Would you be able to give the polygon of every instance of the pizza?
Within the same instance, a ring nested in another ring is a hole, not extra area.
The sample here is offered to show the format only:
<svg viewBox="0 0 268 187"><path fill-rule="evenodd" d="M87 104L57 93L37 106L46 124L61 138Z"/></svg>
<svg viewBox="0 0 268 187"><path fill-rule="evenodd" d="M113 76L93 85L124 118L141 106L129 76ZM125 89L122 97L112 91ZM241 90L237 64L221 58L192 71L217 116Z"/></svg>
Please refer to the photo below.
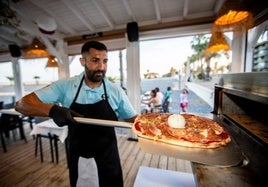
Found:
<svg viewBox="0 0 268 187"><path fill-rule="evenodd" d="M210 119L192 114L186 114L188 113L180 114L158 113L145 113L137 116L133 124L132 129L137 135L139 137L145 138L179 146L201 148L216 148L226 146L231 140L231 139L227 131L218 123Z"/></svg>

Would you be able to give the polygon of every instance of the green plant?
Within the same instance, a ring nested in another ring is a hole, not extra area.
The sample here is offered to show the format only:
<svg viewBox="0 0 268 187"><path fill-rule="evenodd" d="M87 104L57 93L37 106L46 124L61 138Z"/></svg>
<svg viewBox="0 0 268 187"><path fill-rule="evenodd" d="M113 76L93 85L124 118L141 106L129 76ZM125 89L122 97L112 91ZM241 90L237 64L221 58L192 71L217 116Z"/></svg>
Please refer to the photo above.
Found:
<svg viewBox="0 0 268 187"><path fill-rule="evenodd" d="M5 77L10 81L10 85L12 85L13 80L14 82L14 77L8 76Z"/></svg>
<svg viewBox="0 0 268 187"><path fill-rule="evenodd" d="M9 1L7 0L1 0L0 3L0 26L4 26L11 27L17 30L18 32L14 34L17 35L25 35L26 33L19 28L20 21L17 17L17 15L16 11L12 10L9 5ZM11 0L15 3L19 1L20 0Z"/></svg>

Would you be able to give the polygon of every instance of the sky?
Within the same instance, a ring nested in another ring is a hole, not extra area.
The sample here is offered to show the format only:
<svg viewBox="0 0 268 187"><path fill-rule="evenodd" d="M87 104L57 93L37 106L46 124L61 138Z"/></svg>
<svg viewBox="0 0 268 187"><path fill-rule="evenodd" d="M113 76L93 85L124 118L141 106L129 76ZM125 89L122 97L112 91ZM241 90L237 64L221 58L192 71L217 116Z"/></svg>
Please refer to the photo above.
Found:
<svg viewBox="0 0 268 187"><path fill-rule="evenodd" d="M147 41L140 44L140 57L141 73L146 73L148 69L150 72L154 72L159 73L160 76L169 72L171 68L172 67L178 70L182 67L183 63L186 61L188 56L191 56L192 52L190 43L193 37L181 37L177 38L174 38L158 40Z"/></svg>
<svg viewBox="0 0 268 187"><path fill-rule="evenodd" d="M172 67L178 70L181 68L182 64L186 61L188 56L191 56L192 52L190 45L190 43L193 37L191 36L189 37L182 37L156 40L144 41L140 41L140 68L141 76L147 72L147 71L159 73L160 76L169 72ZM108 52L108 59L109 57L107 75L112 77L121 75L119 70L120 66L119 51ZM70 67L72 76L79 73L84 70L80 65L79 61L79 57L73 61ZM126 50L122 50L122 54L123 68L126 72Z"/></svg>
<svg viewBox="0 0 268 187"><path fill-rule="evenodd" d="M145 41L140 41L140 68L141 76L149 70L151 72L156 72L161 76L169 72L172 67L178 70L180 69L182 65L192 53L190 45L192 39L192 35L187 37L183 37L164 39ZM38 76L40 77L39 81L54 81L58 79L58 73L56 68L45 68L46 63L47 59L45 58L43 59L35 59L26 61L24 60L20 60L22 75L23 82L34 82L34 76ZM119 77L120 73L119 68L120 68L119 51L113 51L108 53L108 59L109 57L107 76L115 77ZM13 77L12 70L12 63L0 63L0 83L11 83L5 76L9 76ZM83 66L82 68L79 61L79 57L78 55L70 66L70 76L76 75L83 71ZM123 67L124 71L126 71L126 49L121 52L123 53L122 57Z"/></svg>

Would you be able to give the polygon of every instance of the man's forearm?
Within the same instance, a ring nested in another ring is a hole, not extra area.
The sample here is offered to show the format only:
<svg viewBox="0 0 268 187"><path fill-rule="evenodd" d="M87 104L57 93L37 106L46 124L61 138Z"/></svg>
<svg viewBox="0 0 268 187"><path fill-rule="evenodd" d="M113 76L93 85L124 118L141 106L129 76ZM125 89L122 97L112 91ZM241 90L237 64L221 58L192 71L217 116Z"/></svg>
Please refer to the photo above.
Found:
<svg viewBox="0 0 268 187"><path fill-rule="evenodd" d="M14 108L15 106L15 110L27 116L36 116L47 117L49 114L50 109L52 108L53 104L48 104L42 103L34 93L32 93L30 94L25 96L15 103Z"/></svg>

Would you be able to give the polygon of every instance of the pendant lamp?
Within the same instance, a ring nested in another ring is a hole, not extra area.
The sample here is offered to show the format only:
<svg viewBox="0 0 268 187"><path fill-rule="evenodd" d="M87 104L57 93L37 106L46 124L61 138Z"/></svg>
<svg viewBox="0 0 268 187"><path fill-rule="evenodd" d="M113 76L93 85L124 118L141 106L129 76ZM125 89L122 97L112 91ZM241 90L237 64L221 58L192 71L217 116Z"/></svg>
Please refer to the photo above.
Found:
<svg viewBox="0 0 268 187"><path fill-rule="evenodd" d="M215 31L213 32L207 47L205 51L205 53L213 53L223 50L225 51L230 50L230 47L228 43L225 38L224 34L222 32L218 31Z"/></svg>
<svg viewBox="0 0 268 187"><path fill-rule="evenodd" d="M248 6L249 6L246 2L246 0L226 0L219 12L218 16L214 23L218 28L228 30L233 29L233 30L241 26L247 29L251 28L253 25L253 18L252 14L249 10Z"/></svg>
<svg viewBox="0 0 268 187"><path fill-rule="evenodd" d="M58 67L58 65L57 60L55 56L50 55L48 58L47 65L46 63L46 68L53 68Z"/></svg>
<svg viewBox="0 0 268 187"><path fill-rule="evenodd" d="M26 58L44 58L49 56L48 51L47 53L46 48L44 44L40 42L41 41L36 38L34 38L29 48L26 52L24 56Z"/></svg>

